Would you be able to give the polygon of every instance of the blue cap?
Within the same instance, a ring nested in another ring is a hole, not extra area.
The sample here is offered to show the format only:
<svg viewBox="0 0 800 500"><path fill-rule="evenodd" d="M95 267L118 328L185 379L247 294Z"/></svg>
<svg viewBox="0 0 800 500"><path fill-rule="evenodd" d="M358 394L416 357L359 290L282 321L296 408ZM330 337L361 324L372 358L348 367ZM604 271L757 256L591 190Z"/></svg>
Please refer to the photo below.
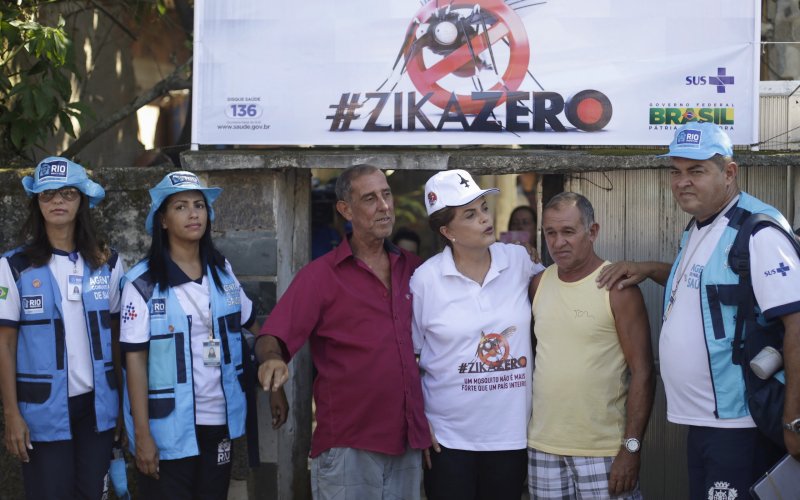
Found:
<svg viewBox="0 0 800 500"><path fill-rule="evenodd" d="M31 197L46 190L58 189L64 187L75 187L89 198L89 206L94 207L105 198L105 190L98 184L89 179L85 169L80 165L61 157L48 157L40 162L34 170L33 176L27 176L22 179L22 184L28 196Z"/></svg>
<svg viewBox="0 0 800 500"><path fill-rule="evenodd" d="M733 153L731 140L725 132L715 124L710 122L688 122L677 129L673 140L669 146L669 152L658 157L678 157L699 160L707 160L717 154L732 157Z"/></svg>
<svg viewBox="0 0 800 500"><path fill-rule="evenodd" d="M186 171L178 171L167 174L154 188L149 190L151 201L151 207L146 220L146 231L152 235L154 218L155 214L167 198L176 193L187 191L199 191L204 195L208 208L209 220L214 221L214 212L212 204L221 193L223 189L216 187L207 187L203 185L198 177L194 173Z"/></svg>

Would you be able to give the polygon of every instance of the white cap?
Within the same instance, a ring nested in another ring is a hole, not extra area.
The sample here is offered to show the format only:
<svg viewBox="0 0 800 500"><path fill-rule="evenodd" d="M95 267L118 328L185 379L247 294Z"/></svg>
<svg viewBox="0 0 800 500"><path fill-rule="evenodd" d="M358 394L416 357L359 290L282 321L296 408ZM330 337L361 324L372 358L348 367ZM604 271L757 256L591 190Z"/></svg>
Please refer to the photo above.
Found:
<svg viewBox="0 0 800 500"><path fill-rule="evenodd" d="M436 174L427 181L425 187L425 204L428 216L446 207L456 207L466 205L486 194L494 194L499 193L499 189L493 188L482 190L473 179L471 175L464 170L448 170Z"/></svg>

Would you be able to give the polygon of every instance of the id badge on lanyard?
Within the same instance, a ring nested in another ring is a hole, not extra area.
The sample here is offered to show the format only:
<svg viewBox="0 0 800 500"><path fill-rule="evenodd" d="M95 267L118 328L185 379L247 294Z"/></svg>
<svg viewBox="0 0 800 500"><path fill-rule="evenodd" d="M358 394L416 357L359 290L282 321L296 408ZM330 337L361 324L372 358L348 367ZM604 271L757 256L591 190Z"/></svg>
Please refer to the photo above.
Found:
<svg viewBox="0 0 800 500"><path fill-rule="evenodd" d="M209 339L203 342L203 361L205 366L210 367L217 367L221 365L220 356L220 341L211 337Z"/></svg>
<svg viewBox="0 0 800 500"><path fill-rule="evenodd" d="M77 250L69 253L68 257L73 266L72 274L67 275L67 299L70 301L80 301L82 293L82 276L78 274L78 268L77 264L78 256Z"/></svg>
<svg viewBox="0 0 800 500"><path fill-rule="evenodd" d="M209 334L208 339L203 342L202 354L204 366L209 367L219 367L221 364L220 340L214 338L212 315L212 308L210 302L207 307L208 316L207 317L202 314L203 309L201 309L193 298L191 293L185 295L192 304L197 312L200 319L208 330Z"/></svg>
<svg viewBox="0 0 800 500"><path fill-rule="evenodd" d="M82 276L72 274L68 275L67 282L67 299L70 301L80 301L82 293Z"/></svg>

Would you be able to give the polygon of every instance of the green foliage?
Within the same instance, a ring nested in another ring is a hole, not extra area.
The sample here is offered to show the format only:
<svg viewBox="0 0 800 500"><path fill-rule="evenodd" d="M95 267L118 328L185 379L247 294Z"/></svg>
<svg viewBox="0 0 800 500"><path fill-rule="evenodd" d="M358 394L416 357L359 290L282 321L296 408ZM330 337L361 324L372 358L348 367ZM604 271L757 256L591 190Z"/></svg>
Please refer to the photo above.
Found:
<svg viewBox="0 0 800 500"><path fill-rule="evenodd" d="M427 213L423 202L424 196L424 187L401 195L396 195L394 200L395 204L394 208L396 220L395 227L410 226L414 226L418 220L427 220Z"/></svg>
<svg viewBox="0 0 800 500"><path fill-rule="evenodd" d="M60 16L56 26L47 26L38 22L39 6L49 2L0 2L0 81L0 148L20 153L35 145L43 143L45 139L56 131L59 124L69 135L76 137L71 118L75 118L80 124L90 113L90 109L79 102L70 102L71 94L70 75L79 75L75 67L71 41L64 28L64 20Z"/></svg>

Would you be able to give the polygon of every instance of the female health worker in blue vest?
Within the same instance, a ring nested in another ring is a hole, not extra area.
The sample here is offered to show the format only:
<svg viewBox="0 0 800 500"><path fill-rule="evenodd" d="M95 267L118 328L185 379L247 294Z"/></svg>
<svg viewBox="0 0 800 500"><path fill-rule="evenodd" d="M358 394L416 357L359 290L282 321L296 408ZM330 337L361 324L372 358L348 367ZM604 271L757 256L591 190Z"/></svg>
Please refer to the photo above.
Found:
<svg viewBox="0 0 800 500"><path fill-rule="evenodd" d="M114 359L118 356L119 312L119 283L124 271L116 253L98 240L89 211L105 197L103 188L88 178L83 167L64 158L49 157L38 164L32 176L25 177L21 183L31 199L27 219L20 231L22 246L7 253L0 261L0 385L5 417L5 444L10 454L21 459L25 492L28 499L100 499L103 493L105 475L108 470L119 412L119 401Z"/></svg>
<svg viewBox="0 0 800 500"><path fill-rule="evenodd" d="M207 187L190 171L168 173L150 192L152 202L145 229L153 236L147 257L134 266L125 277L122 293L121 345L125 355L126 392L123 412L129 439L139 472L138 485L143 498L185 498L226 499L231 472L231 439L244 435L246 411L242 349L242 327L258 332L252 303L244 293L227 260L214 246L211 237L211 222L214 218L213 204L222 191L219 187ZM273 428L285 422L288 410L284 393L272 393Z"/></svg>

